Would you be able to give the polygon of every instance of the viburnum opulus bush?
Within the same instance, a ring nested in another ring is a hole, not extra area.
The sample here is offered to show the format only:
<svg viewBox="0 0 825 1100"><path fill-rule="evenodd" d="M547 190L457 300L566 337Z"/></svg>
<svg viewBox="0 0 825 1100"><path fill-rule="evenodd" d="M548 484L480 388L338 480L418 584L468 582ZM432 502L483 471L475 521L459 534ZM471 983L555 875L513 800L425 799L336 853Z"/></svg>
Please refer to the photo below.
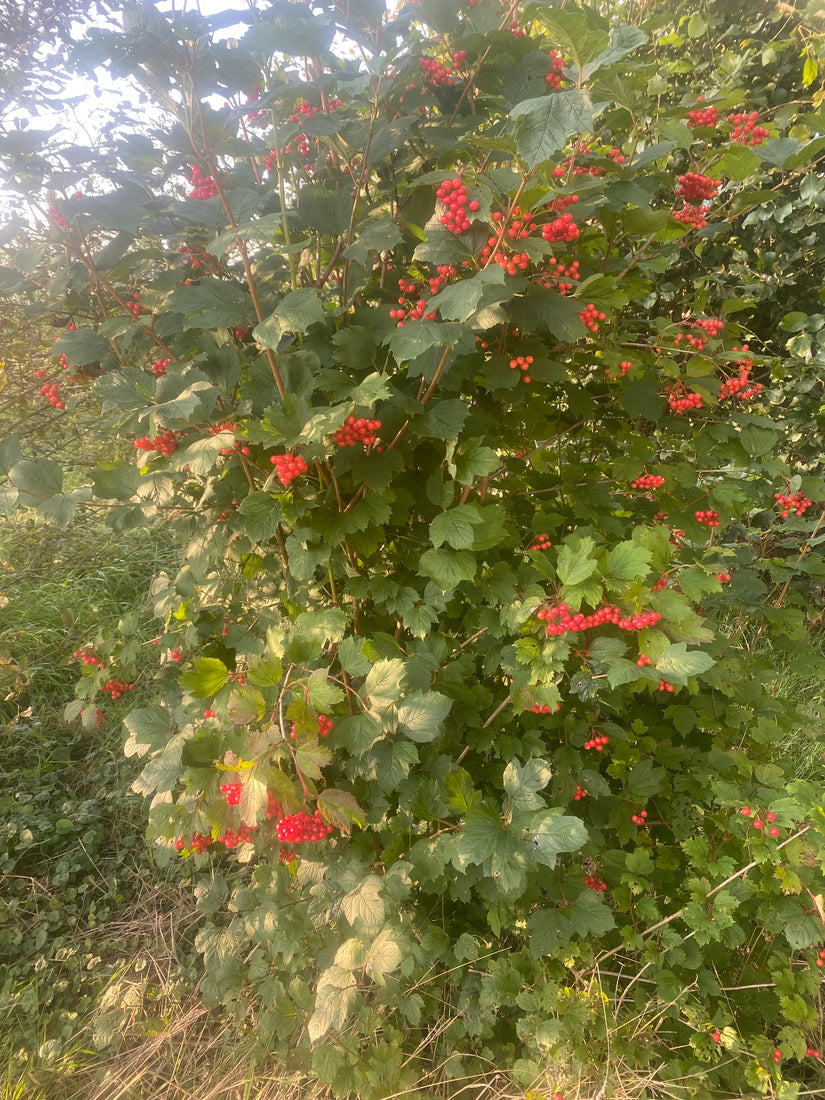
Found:
<svg viewBox="0 0 825 1100"><path fill-rule="evenodd" d="M820 990L825 929L821 784L796 777L798 746L820 734L815 716L782 696L782 676L816 680L825 667L816 644L823 572L819 329L825 114L819 109L817 27L768 4L624 7L417 3L391 16L374 0L344 5L273 3L211 18L126 5L121 29L91 29L72 53L77 66L103 65L144 87L146 124L120 117L99 156L43 155L27 135L10 135L2 149L11 180L42 193L43 245L9 253L2 286L29 314L66 313L51 378L70 424L73 388L94 386L114 452L85 486L64 492L58 465L3 443L8 499L64 524L78 507L105 507L116 532L157 521L182 548L179 572L157 577L150 594L158 625L156 701L129 713L126 753L146 761L134 789L150 799L149 838L201 868L203 996L253 1024L262 1042L342 1096L379 1097L413 1086L506 1073L522 1086L560 1087L569 1079L636 1073L655 1096L794 1095L822 1086ZM138 641L127 633L82 651L75 715L128 692ZM247 863L241 884L223 868Z"/></svg>

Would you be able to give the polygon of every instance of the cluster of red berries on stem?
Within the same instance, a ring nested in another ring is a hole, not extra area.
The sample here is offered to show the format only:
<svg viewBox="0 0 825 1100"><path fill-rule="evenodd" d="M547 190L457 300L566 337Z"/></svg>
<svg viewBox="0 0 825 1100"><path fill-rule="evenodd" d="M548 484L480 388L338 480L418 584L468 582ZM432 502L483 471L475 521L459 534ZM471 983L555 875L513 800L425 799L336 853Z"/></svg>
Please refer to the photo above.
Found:
<svg viewBox="0 0 825 1100"><path fill-rule="evenodd" d="M573 797L573 801L580 801L587 796L587 790L583 788L577 783L576 791Z"/></svg>
<svg viewBox="0 0 825 1100"><path fill-rule="evenodd" d="M126 309L133 317L137 319L144 313L149 312L149 310L142 306L139 301L140 291L133 291L132 299L127 299L124 303Z"/></svg>
<svg viewBox="0 0 825 1100"><path fill-rule="evenodd" d="M711 127L715 127L718 121L718 112L716 106L711 106L704 108L697 108L688 112L688 126L693 127L699 127L704 126ZM697 96L697 103L704 103L704 96Z"/></svg>
<svg viewBox="0 0 825 1100"><path fill-rule="evenodd" d="M825 968L825 949L821 949L818 954L815 960L815 965L819 968Z"/></svg>
<svg viewBox="0 0 825 1100"><path fill-rule="evenodd" d="M703 408L702 396L697 393L684 390L680 383L679 390L671 393L668 397L668 403L671 410L676 413L683 413L693 409L699 409Z"/></svg>
<svg viewBox="0 0 825 1100"><path fill-rule="evenodd" d="M151 365L151 371L158 377L165 376L168 365L173 361L168 358L166 359L156 359Z"/></svg>
<svg viewBox="0 0 825 1100"><path fill-rule="evenodd" d="M734 128L731 134L731 141L750 146L760 145L769 135L769 131L758 124L758 112L754 111L750 113L736 113L728 115L728 121L732 123Z"/></svg>
<svg viewBox="0 0 825 1100"><path fill-rule="evenodd" d="M698 523L705 525L711 528L715 528L720 526L720 520L717 512L710 510L696 510L695 517Z"/></svg>
<svg viewBox="0 0 825 1100"><path fill-rule="evenodd" d="M277 831L279 840L292 844L308 843L316 843L324 839L333 832L333 826L324 823L320 810L316 810L313 816L303 812L285 816L278 822Z"/></svg>
<svg viewBox="0 0 825 1100"><path fill-rule="evenodd" d="M563 280L570 279L576 281L580 280L579 261L573 261L568 265L561 263L554 257L550 257L548 261L550 269L544 276L540 276L535 280L537 284L547 289L556 288L563 296L573 291L573 283ZM556 280L555 284L548 280Z"/></svg>
<svg viewBox="0 0 825 1100"><path fill-rule="evenodd" d="M530 383L532 379L528 372L534 360L533 356L518 356L510 359L509 364L510 369L518 369L523 372L521 376L523 382Z"/></svg>
<svg viewBox="0 0 825 1100"><path fill-rule="evenodd" d="M239 806L242 790L242 784L238 782L224 783L218 788L225 795L227 806Z"/></svg>
<svg viewBox="0 0 825 1100"><path fill-rule="evenodd" d="M105 663L103 659L102 659L94 653L84 650L77 651L74 651L73 656L76 659L80 659L84 665L104 667Z"/></svg>
<svg viewBox="0 0 825 1100"><path fill-rule="evenodd" d="M812 1057L818 1059L822 1057L820 1050L815 1048L807 1047L805 1053L805 1057Z"/></svg>
<svg viewBox="0 0 825 1100"><path fill-rule="evenodd" d="M242 843L251 841L256 831L256 827L241 823L238 827L237 831L230 828L226 829L218 839L226 848L231 850Z"/></svg>
<svg viewBox="0 0 825 1100"><path fill-rule="evenodd" d="M751 823L754 829L761 831L765 828L766 823L770 826L767 833L773 838L778 838L780 835L780 829L774 823L776 819L776 814L770 811L764 815L764 820L759 816L754 817ZM750 807L744 806L740 811L741 816L750 819L754 813Z"/></svg>
<svg viewBox="0 0 825 1100"><path fill-rule="evenodd" d="M468 202L466 187L459 176L441 183L436 192L436 197L446 206L446 211L440 218L440 222L451 232L457 235L470 228L471 222L466 211L476 212L479 208L479 203L475 200Z"/></svg>
<svg viewBox="0 0 825 1100"><path fill-rule="evenodd" d="M198 166L192 166L190 178L193 190L189 194L189 198L192 198L203 201L213 198L217 193L217 185L211 176L204 175Z"/></svg>
<svg viewBox="0 0 825 1100"><path fill-rule="evenodd" d="M537 703L527 709L536 714L547 714L551 713L555 710L557 713L561 708L561 704L558 702L554 708L547 704L541 704Z"/></svg>
<svg viewBox="0 0 825 1100"><path fill-rule="evenodd" d="M803 492L799 491L794 495L778 493L773 494L781 511L782 518L788 518L792 511L798 517L802 516L808 508L812 506L813 502L804 496Z"/></svg>
<svg viewBox="0 0 825 1100"><path fill-rule="evenodd" d="M65 404L59 395L59 383L46 383L38 391L38 395L46 397L51 405L56 409L65 410Z"/></svg>
<svg viewBox="0 0 825 1100"><path fill-rule="evenodd" d="M753 367L753 358L747 357L735 360L736 364L741 368L738 376L731 377L723 382L720 389L720 400L724 400L735 396L743 400L747 400L757 395L763 388L763 384L751 382L750 373ZM745 352L749 350L748 345L744 344L741 348L737 346L732 350Z"/></svg>
<svg viewBox="0 0 825 1100"><path fill-rule="evenodd" d="M631 483L631 488L639 490L650 490L658 488L663 485L665 480L663 476L659 475L645 473Z"/></svg>
<svg viewBox="0 0 825 1100"><path fill-rule="evenodd" d="M118 678L112 678L102 685L100 690L109 694L113 701L119 699L125 692L134 691L134 684L127 684L123 682Z"/></svg>
<svg viewBox="0 0 825 1100"><path fill-rule="evenodd" d="M366 447L377 442L376 432L381 428L381 421L349 416L342 427L332 434L332 440L340 446L354 446L360 443Z"/></svg>
<svg viewBox="0 0 825 1100"><path fill-rule="evenodd" d="M334 727L334 722L327 715L321 714L317 718L318 732L321 738L327 738Z"/></svg>
<svg viewBox="0 0 825 1100"><path fill-rule="evenodd" d="M553 91L557 91L561 89L564 78L563 71L567 63L565 58L555 50L550 50L548 56L552 66L550 71L546 74L545 79L549 89Z"/></svg>
<svg viewBox="0 0 825 1100"><path fill-rule="evenodd" d="M580 229L573 220L572 216L568 211L552 221L542 226L541 234L543 239L548 242L570 242L580 237Z"/></svg>
<svg viewBox="0 0 825 1100"><path fill-rule="evenodd" d="M541 551L551 548L552 544L547 534L545 533L541 533L536 535L535 539L529 548L530 550Z"/></svg>
<svg viewBox="0 0 825 1100"><path fill-rule="evenodd" d="M570 616L568 606L562 603L554 607L539 610L537 617L546 623L546 634L558 636L566 632L581 632L605 624L612 624L624 630L641 630L653 625L661 619L660 613L653 611L642 612L627 616L618 607L606 605L589 615L580 613Z"/></svg>
<svg viewBox="0 0 825 1100"><path fill-rule="evenodd" d="M681 208L673 210L672 216L682 224L691 229L698 230L703 228L708 224L706 215L707 211L706 207L685 203Z"/></svg>
<svg viewBox="0 0 825 1100"><path fill-rule="evenodd" d="M147 437L143 437L135 440L134 445L135 449L149 452L157 450L165 457L171 455L177 448L177 436L173 429L169 429L157 435L151 440Z"/></svg>
<svg viewBox="0 0 825 1100"><path fill-rule="evenodd" d="M53 204L48 207L47 214L50 220L56 225L62 228L69 228L69 224L58 207Z"/></svg>
<svg viewBox="0 0 825 1100"><path fill-rule="evenodd" d="M702 202L711 200L718 194L718 190L721 185L722 181L696 172L689 172L678 177L678 185L675 190L675 194L688 202Z"/></svg>
<svg viewBox="0 0 825 1100"><path fill-rule="evenodd" d="M637 814L635 813L631 815L631 822L641 827L647 823L646 820L648 815L646 809Z"/></svg>
<svg viewBox="0 0 825 1100"><path fill-rule="evenodd" d="M579 313L579 317L583 322L586 328L595 333L599 331L599 322L606 320L606 314L599 311L593 303L588 303L583 312Z"/></svg>
<svg viewBox="0 0 825 1100"><path fill-rule="evenodd" d="M443 85L453 86L455 82L453 74L454 70L454 66L450 64L445 65L436 59L428 57L421 57L420 64L426 77L431 86L436 87ZM461 63L466 55L466 51L461 51Z"/></svg>
<svg viewBox="0 0 825 1100"><path fill-rule="evenodd" d="M584 749L586 750L593 749L598 752L602 752L610 740L607 735L595 734L593 737L584 742Z"/></svg>
<svg viewBox="0 0 825 1100"><path fill-rule="evenodd" d="M294 478L306 473L308 468L305 460L298 454L273 454L271 461L275 468L275 472L283 485L288 485Z"/></svg>
<svg viewBox="0 0 825 1100"><path fill-rule="evenodd" d="M585 876L583 880L588 888L593 891L599 893L605 892L607 889L607 884L597 875L594 874Z"/></svg>
<svg viewBox="0 0 825 1100"><path fill-rule="evenodd" d="M660 679L657 690L661 692L670 693L674 693L675 690L674 685L663 679Z"/></svg>
<svg viewBox="0 0 825 1100"><path fill-rule="evenodd" d="M654 665L655 663L650 657L643 653L642 652L637 660L637 666L641 668Z"/></svg>

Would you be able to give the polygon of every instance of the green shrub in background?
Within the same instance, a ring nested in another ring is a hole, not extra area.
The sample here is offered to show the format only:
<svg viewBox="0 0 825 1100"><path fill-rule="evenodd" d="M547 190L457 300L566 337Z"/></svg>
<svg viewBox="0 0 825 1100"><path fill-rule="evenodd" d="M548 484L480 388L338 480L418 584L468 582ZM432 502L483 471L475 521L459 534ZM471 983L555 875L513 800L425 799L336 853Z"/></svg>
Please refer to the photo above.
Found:
<svg viewBox="0 0 825 1100"><path fill-rule="evenodd" d="M84 486L65 486L55 459L23 457L14 437L2 443L6 501L65 525L79 508L104 508L116 534L160 522L184 549L177 567L155 577L150 595L158 626L153 700L128 712L126 753L145 762L134 788L149 799L149 835L163 854L198 866L203 998L254 1030L261 1045L339 1096L444 1095L483 1082L611 1095L619 1080L648 1096L814 1095L823 1087L820 984L824 932L822 768L799 778L796 759L820 723L777 685L821 677L822 380L821 375L821 16L783 3L581 6L413 3L390 15L374 0L340 4L261 3L243 13L164 15L151 6L124 5L121 28L90 29L70 54L76 67L102 66L143 86L147 122L115 116L108 149L47 158L19 132L0 144L11 173L42 189L43 243L8 253L2 287L33 318L58 309L68 317L43 398L70 406L73 387L94 386L112 451ZM137 619L116 634L79 648L82 674L70 719L133 690ZM236 860L249 865L241 884L223 870Z"/></svg>

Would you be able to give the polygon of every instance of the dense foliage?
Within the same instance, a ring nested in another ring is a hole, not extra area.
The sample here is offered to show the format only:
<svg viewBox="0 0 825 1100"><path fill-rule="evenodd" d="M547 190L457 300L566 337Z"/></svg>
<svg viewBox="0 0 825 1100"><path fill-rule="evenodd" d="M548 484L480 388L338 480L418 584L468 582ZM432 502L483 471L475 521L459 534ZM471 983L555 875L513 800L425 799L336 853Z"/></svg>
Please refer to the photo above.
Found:
<svg viewBox="0 0 825 1100"><path fill-rule="evenodd" d="M156 701L128 713L126 753L146 761L134 789L150 799L149 836L168 857L198 864L204 998L253 1025L262 1043L342 1096L371 1097L505 1073L523 1087L558 1087L571 1077L637 1073L652 1096L795 1095L822 1086L820 986L825 927L821 788L782 747L821 737L818 722L782 691L782 677L819 678L825 669L813 632L821 616L822 435L822 132L818 17L762 2L595 6L420 1L390 16L378 0L307 6L274 0L239 14L165 16L151 6L123 5L122 26L89 30L71 60L142 86L145 108L113 119L106 148L43 152L36 133L8 132L0 143L7 179L32 196L46 232L8 250L1 288L28 317L65 320L41 395L70 419L76 392L93 385L113 449L87 485L63 487L61 465L3 441L4 500L66 525L79 508L105 508L114 532L162 522L182 549L179 571L157 576L149 594L158 622ZM141 644L128 617L120 633L78 649L79 686L66 714L93 729L99 707L130 692ZM222 868L238 859L249 868L239 887Z"/></svg>

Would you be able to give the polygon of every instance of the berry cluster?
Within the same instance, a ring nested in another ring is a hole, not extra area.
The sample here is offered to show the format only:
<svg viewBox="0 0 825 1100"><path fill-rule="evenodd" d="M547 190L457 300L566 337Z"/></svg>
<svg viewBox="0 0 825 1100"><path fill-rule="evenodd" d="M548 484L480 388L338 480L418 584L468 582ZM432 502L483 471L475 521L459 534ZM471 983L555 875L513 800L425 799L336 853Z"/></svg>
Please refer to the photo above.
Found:
<svg viewBox="0 0 825 1100"><path fill-rule="evenodd" d="M775 493L774 496L781 511L782 518L788 518L792 511L796 516L801 517L807 509L811 507L813 502L809 499L805 497L801 490L793 496L789 494Z"/></svg>
<svg viewBox="0 0 825 1100"><path fill-rule="evenodd" d="M420 64L426 77L431 86L436 87L443 85L453 86L455 82L453 75L453 65L445 65L436 59L428 57L421 57Z"/></svg>
<svg viewBox="0 0 825 1100"><path fill-rule="evenodd" d="M769 812L764 815L764 820L758 816L753 819L752 824L755 829L760 831L764 829L766 823L770 825L768 832L771 837L776 838L780 837L780 829L773 824L776 819L776 813ZM750 818L753 812L750 807L745 806L740 811L741 815L746 818Z"/></svg>
<svg viewBox="0 0 825 1100"><path fill-rule="evenodd" d="M563 296L573 290L573 283L561 280L571 279L577 282L580 278L579 261L573 261L567 266L560 262L554 257L550 257L548 261L550 269L544 276L539 276L535 281L546 289L556 288ZM550 279L556 279L556 284L549 280Z"/></svg>
<svg viewBox="0 0 825 1100"><path fill-rule="evenodd" d="M105 663L102 659L95 654L84 650L80 650L73 653L73 657L76 659L80 659L84 665L104 667Z"/></svg>
<svg viewBox="0 0 825 1100"><path fill-rule="evenodd" d="M149 310L142 306L139 301L140 291L134 291L131 300L126 300L124 304L127 311L136 319L140 317L142 313L149 312Z"/></svg>
<svg viewBox="0 0 825 1100"><path fill-rule="evenodd" d="M211 846L212 842L212 838L206 834L198 833L194 833L190 845L191 852L197 854L201 853ZM185 846L182 838L176 842L175 846L179 851Z"/></svg>
<svg viewBox="0 0 825 1100"><path fill-rule="evenodd" d="M815 965L819 968L825 968L825 949L821 949L818 954L815 960Z"/></svg>
<svg viewBox="0 0 825 1100"><path fill-rule="evenodd" d="M366 447L376 442L377 438L376 432L381 426L381 421L349 416L342 427L332 434L332 440L340 446L354 446L360 443Z"/></svg>
<svg viewBox="0 0 825 1100"><path fill-rule="evenodd" d="M536 224L531 213L527 211L522 212L519 206L514 206L510 214L510 223L504 234L509 240L527 239L536 228ZM504 215L498 211L491 214L491 220L499 225L504 221Z"/></svg>
<svg viewBox="0 0 825 1100"><path fill-rule="evenodd" d="M599 331L599 322L606 320L606 314L597 310L596 306L592 303L588 303L583 312L579 313L580 318L588 329L594 333Z"/></svg>
<svg viewBox="0 0 825 1100"><path fill-rule="evenodd" d="M718 112L716 106L712 106L705 108L697 108L688 112L688 126L693 127L699 127L704 126L711 127L715 127L718 121ZM704 96L697 96L697 103L704 102Z"/></svg>
<svg viewBox="0 0 825 1100"><path fill-rule="evenodd" d="M607 156L617 164L622 164L626 161L626 157L620 148L611 148L608 152Z"/></svg>
<svg viewBox="0 0 825 1100"><path fill-rule="evenodd" d="M165 376L168 365L173 361L170 359L158 359L151 364L151 371L158 377Z"/></svg>
<svg viewBox="0 0 825 1100"><path fill-rule="evenodd" d="M334 728L334 722L326 715L322 714L318 716L317 722L319 735L323 738L326 738Z"/></svg>
<svg viewBox="0 0 825 1100"><path fill-rule="evenodd" d="M569 242L578 239L580 235L579 227L573 222L572 215L568 212L561 215L553 221L542 226L541 235L544 240L550 242L564 241Z"/></svg>
<svg viewBox="0 0 825 1100"><path fill-rule="evenodd" d="M531 550L546 550L551 548L552 544L547 534L545 533L539 533L529 548Z"/></svg>
<svg viewBox="0 0 825 1100"><path fill-rule="evenodd" d="M531 377L528 372L534 360L533 356L518 356L510 359L509 364L510 369L518 369L523 372L521 376L524 383L531 383Z"/></svg>
<svg viewBox="0 0 825 1100"><path fill-rule="evenodd" d="M587 790L582 788L577 782L576 792L573 797L573 801L580 801L587 796Z"/></svg>
<svg viewBox="0 0 825 1100"><path fill-rule="evenodd" d="M773 1053L773 1060L777 1065L781 1062L782 1056L781 1050L777 1048Z"/></svg>
<svg viewBox="0 0 825 1100"><path fill-rule="evenodd" d="M436 197L446 206L446 212L441 216L440 221L449 231L457 235L470 228L471 222L467 215L467 210L474 212L479 209L479 204L475 199L468 203L466 187L459 176L441 183L436 192Z"/></svg>
<svg viewBox="0 0 825 1100"><path fill-rule="evenodd" d="M286 486L295 478L306 472L308 468L305 460L300 455L285 454L271 457L271 463L275 465L277 475L284 486Z"/></svg>
<svg viewBox="0 0 825 1100"><path fill-rule="evenodd" d="M236 831L230 828L225 830L225 832L218 838L219 842L224 844L226 848L231 850L240 844L251 840L256 830L256 827L241 823Z"/></svg>
<svg viewBox="0 0 825 1100"><path fill-rule="evenodd" d="M676 413L681 413L686 412L691 409L699 409L703 407L702 397L697 393L693 392L687 392L682 389L679 393L675 392L670 394L668 398L668 403L671 410Z"/></svg>
<svg viewBox="0 0 825 1100"><path fill-rule="evenodd" d="M750 373L753 367L753 358L745 357L735 361L740 368L739 375L728 379L723 382L720 389L720 401L735 396L743 400L747 400L757 395L763 388L763 384L751 382ZM735 351L747 351L749 345L745 344L741 348L737 346L732 349Z"/></svg>
<svg viewBox="0 0 825 1100"><path fill-rule="evenodd" d="M598 752L602 752L604 748L609 742L609 738L607 735L595 734L593 737L584 742L584 750L594 749Z"/></svg>
<svg viewBox="0 0 825 1100"><path fill-rule="evenodd" d="M191 170L190 181L193 188L188 197L203 201L213 198L217 193L217 185L211 176L204 175L196 165Z"/></svg>
<svg viewBox="0 0 825 1100"><path fill-rule="evenodd" d="M662 678L659 682L657 690L661 692L669 693L673 693L675 689L673 685L667 681Z"/></svg>
<svg viewBox="0 0 825 1100"><path fill-rule="evenodd" d="M814 1048L808 1047L805 1052L805 1057L813 1057L818 1059L822 1057L821 1053L818 1049Z"/></svg>
<svg viewBox="0 0 825 1100"><path fill-rule="evenodd" d="M65 404L59 395L59 383L46 383L38 391L38 395L47 398L49 402L54 408L62 410L65 409Z"/></svg>
<svg viewBox="0 0 825 1100"><path fill-rule="evenodd" d="M220 785L219 789L225 795L227 806L239 806L242 790L242 784L238 782L233 782Z"/></svg>
<svg viewBox="0 0 825 1100"><path fill-rule="evenodd" d="M532 712L538 714L545 714L552 713L554 709L556 712L561 709L561 704L557 702L555 708L551 708L548 704L541 704L537 703L528 709Z"/></svg>
<svg viewBox="0 0 825 1100"><path fill-rule="evenodd" d="M729 582L733 574L721 572L714 575L719 580L720 584L724 584Z"/></svg>
<svg viewBox="0 0 825 1100"><path fill-rule="evenodd" d="M696 510L695 517L698 523L706 525L711 528L715 528L720 526L719 516L717 512L710 510Z"/></svg>
<svg viewBox="0 0 825 1100"><path fill-rule="evenodd" d="M565 58L555 50L550 50L548 56L552 66L550 71L546 74L545 79L549 89L553 91L557 91L561 89L564 78L563 69L567 63Z"/></svg>
<svg viewBox="0 0 825 1100"><path fill-rule="evenodd" d="M48 206L47 214L49 218L53 223L62 228L69 228L69 224L66 220L59 208L55 205Z"/></svg>
<svg viewBox="0 0 825 1100"><path fill-rule="evenodd" d="M528 252L509 252L497 236L491 236L479 254L481 260L487 262L492 254L492 260L507 273L513 275L520 271L526 271L530 263L530 258Z"/></svg>
<svg viewBox="0 0 825 1100"><path fill-rule="evenodd" d="M675 190L675 194L688 202L702 202L711 200L718 194L718 190L721 185L722 181L694 172L689 172L678 177L678 185Z"/></svg>
<svg viewBox="0 0 825 1100"><path fill-rule="evenodd" d="M760 145L769 135L769 130L757 124L758 120L758 112L754 111L750 113L736 113L728 116L728 121L732 123L734 128L731 134L731 141L750 146Z"/></svg>
<svg viewBox="0 0 825 1100"><path fill-rule="evenodd" d="M575 633L582 632L597 626L610 623L624 630L640 630L653 625L660 620L661 616L658 612L652 611L638 613L627 617L618 607L607 605L588 615L577 613L571 618L567 604L562 603L555 607L539 610L537 617L546 623L546 634L557 636L569 631Z"/></svg>
<svg viewBox="0 0 825 1100"><path fill-rule="evenodd" d="M260 98L261 89L260 84L255 83L252 90L246 96L246 103L251 104L257 102ZM250 111L246 116L247 120L251 122L257 122L264 118L266 114L265 110Z"/></svg>
<svg viewBox="0 0 825 1100"><path fill-rule="evenodd" d="M706 211L701 207L685 203L681 209L676 209L672 212L672 216L678 221L689 228L696 230L703 228L707 225Z"/></svg>
<svg viewBox="0 0 825 1100"><path fill-rule="evenodd" d="M183 658L183 652L177 648L169 651L167 655L168 659L173 662L178 663L182 662Z"/></svg>
<svg viewBox="0 0 825 1100"><path fill-rule="evenodd" d="M134 684L125 684L118 678L114 678L109 680L101 686L100 690L109 694L113 701L118 699L126 692L134 690Z"/></svg>
<svg viewBox="0 0 825 1100"><path fill-rule="evenodd" d="M298 844L306 842L315 843L324 839L333 832L333 827L324 823L319 809L311 816L304 812L284 816L277 824L277 833L279 840L292 844Z"/></svg>
<svg viewBox="0 0 825 1100"><path fill-rule="evenodd" d="M642 826L646 824L646 819L648 815L647 811L643 810L638 814L634 813L631 817L631 822L638 826Z"/></svg>
<svg viewBox="0 0 825 1100"><path fill-rule="evenodd" d="M654 665L656 663L650 657L643 653L641 653L638 658L636 663L638 667L642 668L648 666Z"/></svg>
<svg viewBox="0 0 825 1100"><path fill-rule="evenodd" d="M281 802L275 798L271 791L267 791L267 800L266 815L268 819L278 818L279 820L285 816Z"/></svg>
<svg viewBox="0 0 825 1100"><path fill-rule="evenodd" d="M665 480L663 476L659 475L645 473L631 483L631 488L641 490L650 490L658 488L663 485Z"/></svg>
<svg viewBox="0 0 825 1100"><path fill-rule="evenodd" d="M157 450L165 457L171 455L177 448L177 438L175 433L171 428L167 430L151 439L144 437L134 440L134 446L137 450L152 451Z"/></svg>
<svg viewBox="0 0 825 1100"><path fill-rule="evenodd" d="M588 888L593 891L599 893L607 891L607 885L598 875L586 875L583 880Z"/></svg>

